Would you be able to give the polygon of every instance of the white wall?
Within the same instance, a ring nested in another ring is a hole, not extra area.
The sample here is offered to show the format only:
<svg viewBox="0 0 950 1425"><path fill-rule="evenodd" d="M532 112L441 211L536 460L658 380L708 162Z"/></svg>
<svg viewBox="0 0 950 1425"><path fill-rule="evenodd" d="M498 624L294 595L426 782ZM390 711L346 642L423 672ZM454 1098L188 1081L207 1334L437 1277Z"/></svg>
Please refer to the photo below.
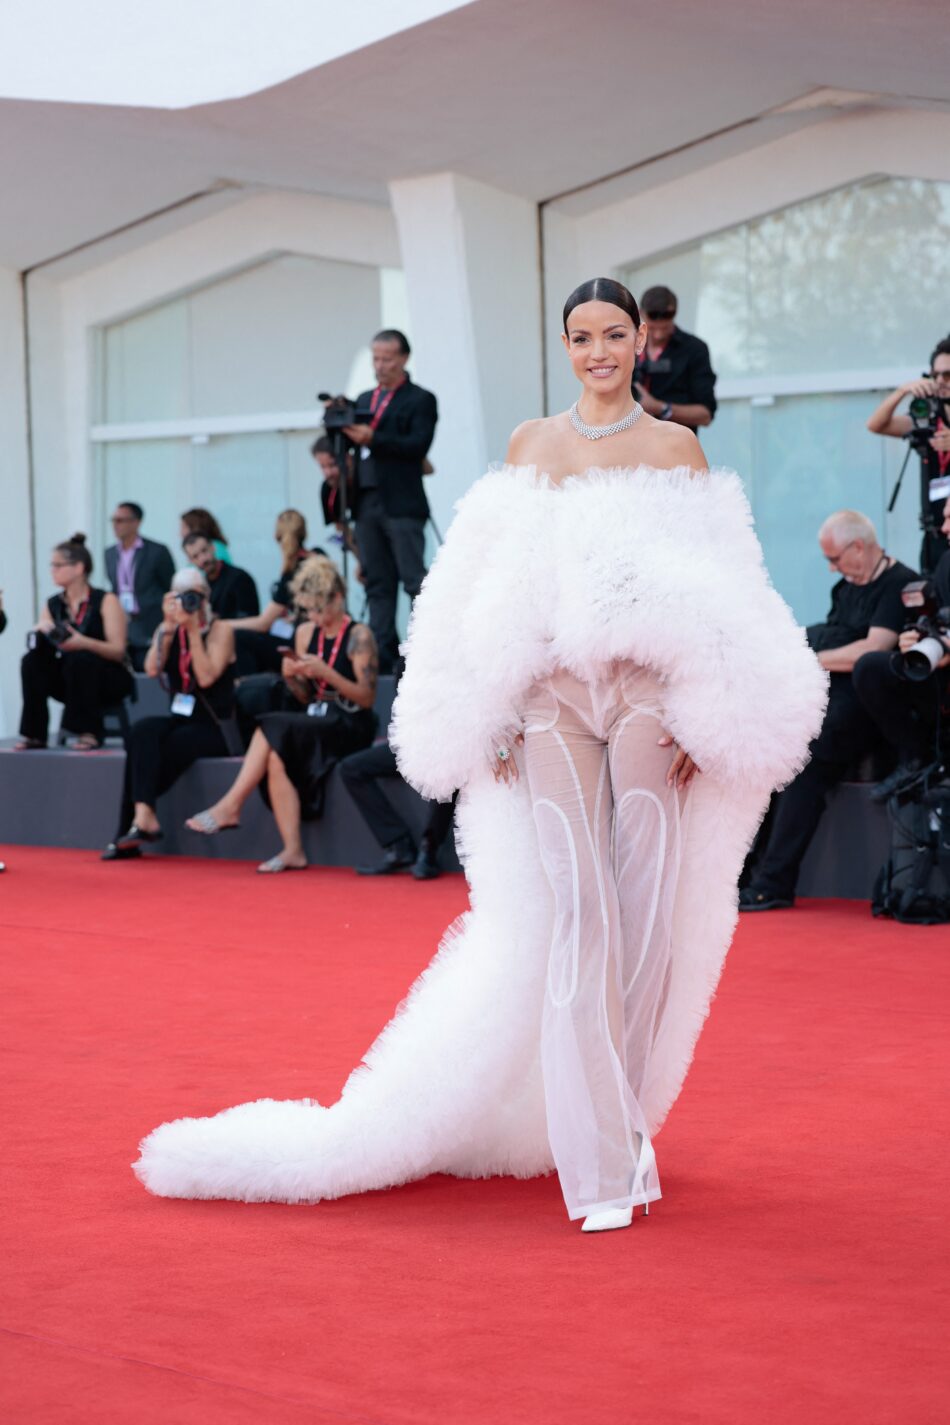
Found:
<svg viewBox="0 0 950 1425"><path fill-rule="evenodd" d="M19 661L24 649L25 632L34 619L34 574L31 551L25 377L21 285L19 274L0 267L0 432L2 436L2 490L3 518L0 522L0 587L8 620L7 630L0 638L0 736L8 736L16 730L20 711Z"/></svg>

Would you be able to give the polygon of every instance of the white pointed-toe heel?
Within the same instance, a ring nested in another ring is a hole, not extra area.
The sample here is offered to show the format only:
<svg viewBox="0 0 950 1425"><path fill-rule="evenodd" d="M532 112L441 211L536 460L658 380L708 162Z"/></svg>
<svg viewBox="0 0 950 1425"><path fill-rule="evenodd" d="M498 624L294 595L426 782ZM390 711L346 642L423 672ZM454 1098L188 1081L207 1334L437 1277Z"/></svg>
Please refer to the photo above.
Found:
<svg viewBox="0 0 950 1425"><path fill-rule="evenodd" d="M590 1214L585 1218L581 1228L582 1232L595 1232L613 1230L629 1227L633 1221L635 1206L625 1208L614 1208ZM632 1192L644 1190L646 1180L656 1167L655 1153L649 1138L643 1137L632 1185ZM649 1215L649 1202L642 1203L645 1215Z"/></svg>

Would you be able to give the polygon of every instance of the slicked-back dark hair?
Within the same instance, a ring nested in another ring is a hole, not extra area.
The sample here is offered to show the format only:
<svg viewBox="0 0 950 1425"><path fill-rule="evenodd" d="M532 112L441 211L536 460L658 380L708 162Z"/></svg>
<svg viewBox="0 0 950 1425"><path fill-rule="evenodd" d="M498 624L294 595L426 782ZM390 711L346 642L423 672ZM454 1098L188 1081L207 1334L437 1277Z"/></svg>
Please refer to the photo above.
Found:
<svg viewBox="0 0 950 1425"><path fill-rule="evenodd" d="M565 303L563 311L563 322L565 334L567 333L567 321L572 311L578 306L590 301L603 301L621 308L631 319L635 327L639 328L641 321L638 305L631 292L621 283L611 278L599 277L583 283L572 292Z"/></svg>
<svg viewBox="0 0 950 1425"><path fill-rule="evenodd" d="M125 500L117 502L117 508L121 508L129 510L137 521L141 523L144 518L144 510L138 503Z"/></svg>
<svg viewBox="0 0 950 1425"><path fill-rule="evenodd" d="M403 332L397 329L383 329L375 334L373 338L373 342L387 341L394 341L398 343L400 353L407 356L411 354L411 349L409 341Z"/></svg>

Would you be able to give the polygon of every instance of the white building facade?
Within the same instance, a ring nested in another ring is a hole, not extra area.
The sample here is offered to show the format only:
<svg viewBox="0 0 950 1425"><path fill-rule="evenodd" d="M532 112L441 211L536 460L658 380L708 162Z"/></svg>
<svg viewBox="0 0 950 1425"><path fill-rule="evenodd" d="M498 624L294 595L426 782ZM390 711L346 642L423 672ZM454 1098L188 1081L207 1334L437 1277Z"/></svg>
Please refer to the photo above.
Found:
<svg viewBox="0 0 950 1425"><path fill-rule="evenodd" d="M319 428L318 390L356 390L371 384L367 342L384 325L404 328L413 344L412 377L438 395L440 414L429 491L436 527L445 530L457 498L504 449L512 426L574 399L559 336L562 299L583 278L616 274L635 291L662 280L680 295L680 324L708 341L719 378L719 413L702 438L711 462L737 467L747 483L773 579L805 622L823 616L829 582L814 535L829 510L850 504L873 516L889 550L913 564L918 543L915 471L891 516L885 510L903 445L870 436L864 422L883 392L918 373L950 324L945 292L950 227L950 125L936 60L918 46L919 73L897 73L886 29L856 64L843 20L808 4L822 45L789 55L791 17L756 32L757 58L724 43L722 31L741 33L742 6L688 7L693 45L649 57L647 6L605 4L594 54L586 55L578 6L475 4L420 8L411 29L339 40L336 55L267 89L200 104L150 110L22 97L0 101L0 120L34 120L21 173L0 174L19 201L0 227L0 426L3 432L4 519L0 528L0 580L10 627L0 642L0 736L16 730L22 637L48 591L49 549L77 529L88 533L101 577L112 505L129 498L146 507L146 532L179 553L178 513L196 503L216 512L238 561L266 592L277 571L272 521L288 505L306 513L312 542L326 542L310 445ZM875 5L908 41L908 6ZM72 189L56 168L65 147L79 170ZM670 105L670 77L683 103Z"/></svg>

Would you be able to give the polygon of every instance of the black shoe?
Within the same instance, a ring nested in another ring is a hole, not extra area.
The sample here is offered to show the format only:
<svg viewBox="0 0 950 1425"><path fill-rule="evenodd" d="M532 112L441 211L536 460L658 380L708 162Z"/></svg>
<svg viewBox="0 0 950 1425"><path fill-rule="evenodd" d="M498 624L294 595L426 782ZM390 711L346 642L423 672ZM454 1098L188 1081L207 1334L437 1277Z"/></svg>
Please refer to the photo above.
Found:
<svg viewBox="0 0 950 1425"><path fill-rule="evenodd" d="M883 803L887 801L894 795L899 793L916 780L923 767L923 763L921 759L915 757L899 763L892 773L875 785L870 794L870 799L875 803Z"/></svg>
<svg viewBox="0 0 950 1425"><path fill-rule="evenodd" d="M442 872L437 860L437 854L425 840L421 845L412 870L413 877L418 880L425 880L438 878Z"/></svg>
<svg viewBox="0 0 950 1425"><path fill-rule="evenodd" d="M794 897L784 897L768 890L757 889L753 886L748 886L739 892L739 911L763 911L794 908Z"/></svg>
<svg viewBox="0 0 950 1425"><path fill-rule="evenodd" d="M141 858L142 854L140 846L121 847L112 841L105 849L99 858L103 861L115 861Z"/></svg>
<svg viewBox="0 0 950 1425"><path fill-rule="evenodd" d="M381 876L394 874L413 865L416 859L416 849L410 841L406 840L386 849L383 860L375 866L360 866L356 868L358 874L366 876Z"/></svg>
<svg viewBox="0 0 950 1425"><path fill-rule="evenodd" d="M164 835L161 830L155 832L142 830L134 821L126 833L114 843L117 850L122 851L137 849L143 844L151 844L160 841Z"/></svg>

